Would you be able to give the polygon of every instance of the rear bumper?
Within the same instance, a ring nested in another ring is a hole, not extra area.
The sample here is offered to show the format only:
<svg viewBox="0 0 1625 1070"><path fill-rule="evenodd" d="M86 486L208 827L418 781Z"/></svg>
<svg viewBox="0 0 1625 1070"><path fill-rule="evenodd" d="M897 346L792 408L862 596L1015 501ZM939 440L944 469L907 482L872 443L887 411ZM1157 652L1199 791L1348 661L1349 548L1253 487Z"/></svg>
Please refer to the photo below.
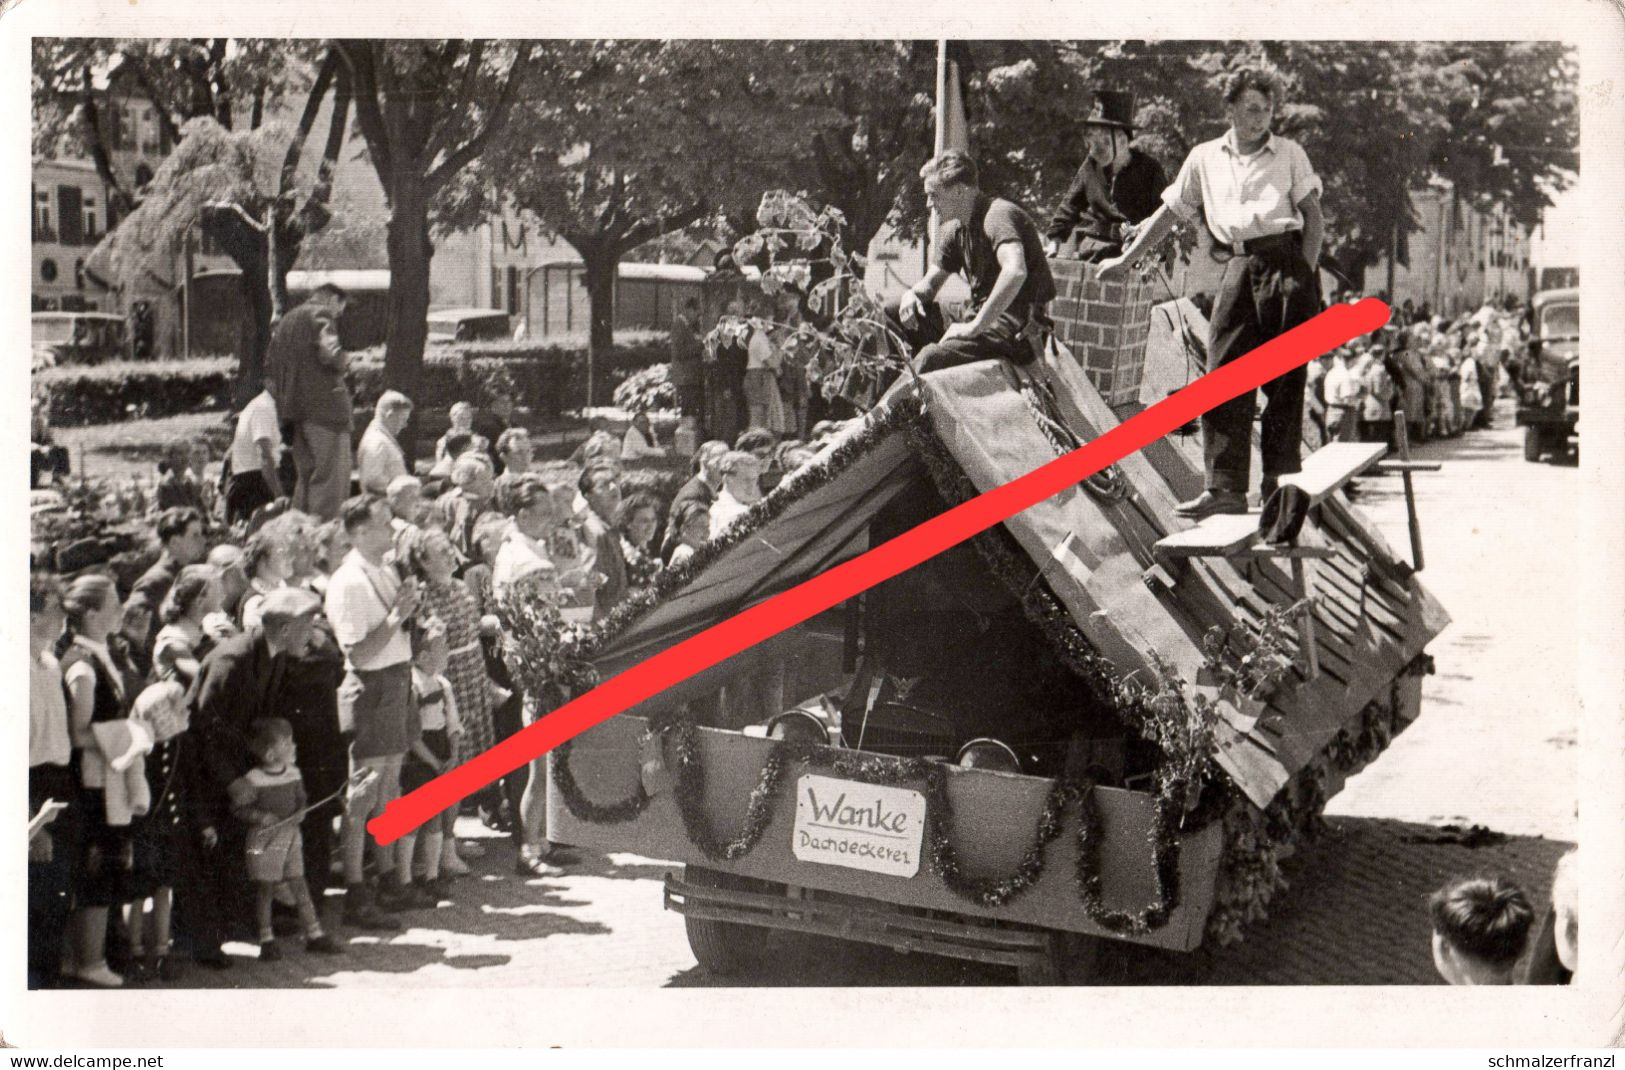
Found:
<svg viewBox="0 0 1625 1070"><path fill-rule="evenodd" d="M791 897L731 889L698 886L668 874L664 883L664 907L687 917L850 940L905 951L1018 967L1043 963L1048 959L1051 937L1045 931L940 917L928 917L899 908L832 900L822 896Z"/></svg>

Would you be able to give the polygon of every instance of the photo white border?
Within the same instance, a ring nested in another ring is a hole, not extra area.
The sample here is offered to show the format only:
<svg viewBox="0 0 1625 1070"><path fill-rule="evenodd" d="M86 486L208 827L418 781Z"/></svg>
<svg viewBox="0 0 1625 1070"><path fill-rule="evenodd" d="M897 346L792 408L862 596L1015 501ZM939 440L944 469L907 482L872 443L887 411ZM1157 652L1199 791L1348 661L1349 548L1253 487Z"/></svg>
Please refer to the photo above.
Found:
<svg viewBox="0 0 1625 1070"><path fill-rule="evenodd" d="M1581 592L1553 592L1551 605L1507 610L1544 613L1583 644L1580 815L1584 870L1583 983L1569 988L1480 989L1364 987L1078 989L652 990L603 989L281 990L26 993L22 988L23 886L17 875L0 882L0 991L0 1034L29 1047L438 1046L721 1046L744 1045L1072 1046L1517 1047L1617 1044L1625 1027L1625 900L1620 847L1625 838L1625 686L1625 497L1622 493L1625 308L1625 183L1621 173L1625 110L1625 19L1608 0L1487 0L1382 2L1339 0L1075 3L921 4L896 12L867 0L808 3L663 2L467 0L445 11L407 2L331 5L314 0L261 0L252 7L181 0L19 0L0 16L0 112L6 133L0 200L18 207L0 217L4 241L0 336L12 340L2 451L18 465L14 485L21 488L28 391L22 341L27 335L28 233L25 228L30 36L446 36L1064 38L1564 39L1580 47L1583 199L1590 229L1581 264L1588 416L1582 466L1582 536L1588 580ZM21 680L26 644L21 553L0 580L19 608L0 617L0 645ZM0 546L27 546L26 510L0 511ZM0 857L23 857L22 822L0 822ZM7 763L0 797L21 798L21 770ZM11 718L8 754L22 754L25 715ZM1485 508L1517 508L1487 488Z"/></svg>

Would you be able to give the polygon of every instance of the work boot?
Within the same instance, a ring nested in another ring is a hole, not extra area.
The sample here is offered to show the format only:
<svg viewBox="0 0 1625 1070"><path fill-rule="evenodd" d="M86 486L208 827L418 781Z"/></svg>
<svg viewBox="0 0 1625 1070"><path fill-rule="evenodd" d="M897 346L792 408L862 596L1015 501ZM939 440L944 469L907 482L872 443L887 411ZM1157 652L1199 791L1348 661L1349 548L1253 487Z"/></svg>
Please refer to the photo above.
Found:
<svg viewBox="0 0 1625 1070"><path fill-rule="evenodd" d="M370 891L364 884L352 884L346 888L344 909L342 918L343 924L349 927L375 931L395 931L401 928L400 923L382 913L374 901Z"/></svg>
<svg viewBox="0 0 1625 1070"><path fill-rule="evenodd" d="M1179 503L1175 508L1176 515L1190 519L1201 519L1209 516L1223 514L1243 514L1247 512L1246 494L1233 491L1211 489L1205 491L1195 499Z"/></svg>

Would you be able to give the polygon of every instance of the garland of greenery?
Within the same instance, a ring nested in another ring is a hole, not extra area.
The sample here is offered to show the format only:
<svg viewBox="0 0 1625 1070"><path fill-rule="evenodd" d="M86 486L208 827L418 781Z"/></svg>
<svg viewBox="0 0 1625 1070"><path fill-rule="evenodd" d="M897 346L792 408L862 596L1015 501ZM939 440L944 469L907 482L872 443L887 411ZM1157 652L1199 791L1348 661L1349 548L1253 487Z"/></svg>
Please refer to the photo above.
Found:
<svg viewBox="0 0 1625 1070"><path fill-rule="evenodd" d="M739 831L727 838L715 831L704 803L705 779L696 725L689 719L670 717L650 722L649 736L670 737L676 773L674 795L681 821L691 842L709 859L720 862L738 861L756 848L772 821L776 800L791 766L799 763L852 781L887 786L910 784L922 786L927 804L926 848L928 864L954 894L985 908L1001 907L1023 895L1043 876L1047 847L1059 836L1068 806L1078 808L1076 888L1087 916L1103 928L1116 933L1144 934L1165 925L1180 901L1177 853L1159 851L1156 865L1157 901L1138 911L1109 910L1103 902L1099 855L1104 838L1091 781L1060 777L1052 786L1021 861L1008 875L984 876L967 872L952 841L953 809L947 787L949 768L940 762L848 751L821 745L773 742L750 795ZM576 819L599 824L624 823L640 815L653 801L640 783L626 798L611 804L594 804L585 797L569 766L570 749L567 743L554 751L551 760L556 785L567 808ZM1158 838L1174 839L1182 810L1159 798L1156 814Z"/></svg>
<svg viewBox="0 0 1625 1070"><path fill-rule="evenodd" d="M1166 925L1180 901L1179 834L1221 818L1225 822L1225 845L1216 906L1208 928L1223 944L1239 937L1241 926L1264 915L1264 906L1285 883L1279 874L1278 856L1284 844L1312 830L1324 805L1325 763L1344 769L1366 762L1391 738L1398 683L1386 711L1374 701L1363 712L1359 733L1341 732L1310 767L1262 813L1244 802L1211 763L1211 746L1168 732L1169 719L1157 715L1161 693L1127 685L1097 652L1009 534L997 526L971 540L992 572L1019 599L1025 614L1073 671L1130 726L1160 746L1164 760L1156 775L1155 818L1150 836L1157 889L1156 900L1136 912L1107 910L1101 897L1101 831L1091 783L1063 778L1054 781L1030 843L1013 872L996 876L966 874L952 842L953 811L946 788L947 768L939 763L775 741L750 794L741 828L728 838L714 830L703 802L705 780L695 726L686 719L667 717L650 724L650 735L673 736L676 769L675 798L688 839L710 860L734 862L752 852L771 823L775 801L790 765L799 762L869 784L923 783L927 800L927 850L930 867L956 895L984 907L1000 907L1025 893L1043 875L1047 847L1059 835L1066 807L1076 804L1079 812L1075 886L1089 919L1109 931L1137 936ZM715 541L580 637L571 653L590 659L605 643L778 516L798 498L836 478L895 429L905 431L938 491L950 504L975 496L975 488L933 433L918 394L901 397L814 464L795 473ZM569 768L569 744L555 750L550 761L562 799L576 818L593 823L622 823L637 818L652 800L640 783L627 798L605 805L588 801ZM1420 654L1400 674L1432 671L1431 658Z"/></svg>

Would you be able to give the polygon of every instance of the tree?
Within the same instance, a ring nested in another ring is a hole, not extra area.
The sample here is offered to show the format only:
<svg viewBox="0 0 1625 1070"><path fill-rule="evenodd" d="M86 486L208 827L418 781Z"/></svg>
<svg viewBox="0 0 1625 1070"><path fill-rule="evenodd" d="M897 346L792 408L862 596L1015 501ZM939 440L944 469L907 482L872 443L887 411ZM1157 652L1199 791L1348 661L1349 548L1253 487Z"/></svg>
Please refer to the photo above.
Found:
<svg viewBox="0 0 1625 1070"><path fill-rule="evenodd" d="M1367 266L1384 257L1404 263L1406 236L1418 227L1409 197L1437 177L1451 182L1457 195L1481 207L1502 206L1522 225L1531 225L1550 202L1548 191L1564 189L1577 158L1576 74L1572 50L1554 42L1253 42L1119 41L1070 46L1070 62L1093 83L1136 92L1143 131L1139 139L1175 168L1195 143L1221 134L1226 125L1221 89L1224 76L1239 64L1265 62L1285 78L1276 130L1303 143L1323 180L1329 251L1359 284Z"/></svg>
<svg viewBox="0 0 1625 1070"><path fill-rule="evenodd" d="M414 397L420 379L426 335L432 243L429 224L439 195L459 172L478 158L503 128L530 70L534 46L530 42L471 41L341 40L333 43L350 78L359 126L387 201L386 247L390 278L384 385ZM411 455L410 429L405 445Z"/></svg>
<svg viewBox="0 0 1625 1070"><path fill-rule="evenodd" d="M544 60L557 92L528 99L513 112L509 134L472 164L447 200L455 204L445 217L467 226L506 212L523 212L571 246L582 260L590 305L589 367L613 345L615 279L620 261L638 247L720 213L752 208L764 187L785 181L795 171L796 144L784 131L817 120L812 110L785 98L761 71L756 44L722 41L648 41L579 41L547 46Z"/></svg>
<svg viewBox="0 0 1625 1070"><path fill-rule="evenodd" d="M53 146L65 134L75 135L88 150L109 193L111 211L123 218L88 260L87 269L110 282L126 282L153 263L170 260L197 226L237 264L247 318L240 324L238 402L259 392L272 321L286 308L286 277L305 239L327 225L334 169L348 123L349 79L334 51L306 41L218 39L117 40L35 39L33 94L44 120L36 125L36 149ZM116 96L134 91L153 104L162 148L174 147L145 186L115 167ZM301 167L305 145L329 90L334 94L327 137L315 170ZM305 103L291 128L280 114L302 92Z"/></svg>

